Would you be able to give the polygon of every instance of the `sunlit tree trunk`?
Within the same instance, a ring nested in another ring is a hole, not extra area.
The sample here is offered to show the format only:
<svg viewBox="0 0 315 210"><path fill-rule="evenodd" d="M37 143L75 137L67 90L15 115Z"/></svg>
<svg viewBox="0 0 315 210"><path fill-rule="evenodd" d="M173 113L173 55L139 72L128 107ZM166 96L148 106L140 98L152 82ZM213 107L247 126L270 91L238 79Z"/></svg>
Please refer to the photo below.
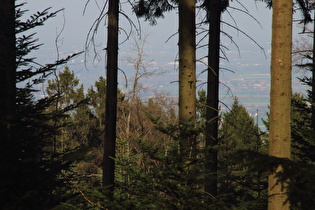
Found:
<svg viewBox="0 0 315 210"><path fill-rule="evenodd" d="M195 0L179 0L179 121L180 125L186 125L190 124L192 125L195 120L196 116L196 69L195 64L196 60L195 49L196 51L195 34ZM186 134L185 130L188 127L183 126L181 132L181 137L180 146L182 151L186 151L190 148L194 147L195 143L195 138Z"/></svg>
<svg viewBox="0 0 315 210"><path fill-rule="evenodd" d="M292 0L274 0L273 3L272 30L272 43L271 66L271 81L270 104L270 155L283 158L290 158L291 135L290 128L291 97L292 93L291 88L291 59L292 37ZM274 173L269 176L268 191L268 209L272 210L277 209L289 209L289 203L284 204L287 198L286 191L279 183L277 184L277 180ZM279 172L283 169L279 166L275 172Z"/></svg>
<svg viewBox="0 0 315 210"><path fill-rule="evenodd" d="M11 131L13 124L15 113L16 83L16 69L15 58L16 60L15 51L15 0L1 0L0 5L0 137L7 142L11 140Z"/></svg>
<svg viewBox="0 0 315 210"><path fill-rule="evenodd" d="M115 162L113 158L115 158L116 138L116 130L117 108L117 87L118 57L118 26L119 4L119 0L109 0L108 15L108 29L107 52L107 76L106 80L107 84L106 95L106 103L105 126L104 155L103 160L103 186L110 188L111 195L113 195L114 187L114 178Z"/></svg>
<svg viewBox="0 0 315 210"><path fill-rule="evenodd" d="M209 193L214 196L218 195L217 194L217 153L216 149L211 149L218 144L218 114L219 92L219 70L220 48L220 42L221 4L221 0L207 0L208 7L209 32L208 51L208 67L207 94L206 129L206 148L212 148L207 151L206 157L205 167L208 175L206 180L205 191Z"/></svg>

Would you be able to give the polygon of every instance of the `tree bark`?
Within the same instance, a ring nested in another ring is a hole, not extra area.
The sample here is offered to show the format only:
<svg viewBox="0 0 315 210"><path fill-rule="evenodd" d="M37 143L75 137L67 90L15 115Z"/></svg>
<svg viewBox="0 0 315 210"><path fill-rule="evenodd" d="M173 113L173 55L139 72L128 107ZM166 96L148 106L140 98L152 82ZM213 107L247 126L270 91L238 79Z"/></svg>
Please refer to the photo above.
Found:
<svg viewBox="0 0 315 210"><path fill-rule="evenodd" d="M182 151L187 151L187 149L195 146L195 140L194 136L190 136L185 131L188 125L192 125L196 118L196 68L195 64L196 60L196 56L195 25L195 0L179 0L179 124L181 128L181 135L180 146Z"/></svg>
<svg viewBox="0 0 315 210"><path fill-rule="evenodd" d="M208 173L207 182L205 186L205 191L213 196L217 196L217 153L216 149L211 149L218 144L218 115L219 93L219 71L220 49L220 34L221 12L221 0L210 0L207 2L208 6L209 33L208 50L208 68L207 91L207 98L206 121L206 148L209 149L206 154L205 168Z"/></svg>
<svg viewBox="0 0 315 210"><path fill-rule="evenodd" d="M272 43L271 66L271 81L270 104L270 148L269 155L284 158L290 158L291 137L290 124L291 100L292 91L291 88L291 64L292 36L292 0L273 0L272 33ZM280 183L276 183L275 173L282 170L280 165L275 172L269 176L268 185L268 197L269 195L268 206L268 210L281 209L289 209L289 203L284 204L287 198L286 190Z"/></svg>
<svg viewBox="0 0 315 210"><path fill-rule="evenodd" d="M117 90L118 54L118 27L119 5L119 0L109 0L108 17L108 25L107 56L107 75L106 82L107 86L106 91L105 131L104 149L103 166L103 186L109 187L110 191L110 195L112 196L114 191L115 164L114 157L115 159L116 139L116 130L117 108Z"/></svg>
<svg viewBox="0 0 315 210"><path fill-rule="evenodd" d="M12 131L15 115L15 110L16 88L16 65L15 61L16 57L15 50L16 49L15 42L15 0L1 0L0 7L0 129L1 137L4 141L9 142L11 138L11 129Z"/></svg>
<svg viewBox="0 0 315 210"><path fill-rule="evenodd" d="M314 21L313 26L313 46L312 53L313 51L312 60L312 79L311 96L311 106L312 110L311 115L311 127L314 131L315 129L315 26ZM314 16L315 14L315 9L314 11Z"/></svg>

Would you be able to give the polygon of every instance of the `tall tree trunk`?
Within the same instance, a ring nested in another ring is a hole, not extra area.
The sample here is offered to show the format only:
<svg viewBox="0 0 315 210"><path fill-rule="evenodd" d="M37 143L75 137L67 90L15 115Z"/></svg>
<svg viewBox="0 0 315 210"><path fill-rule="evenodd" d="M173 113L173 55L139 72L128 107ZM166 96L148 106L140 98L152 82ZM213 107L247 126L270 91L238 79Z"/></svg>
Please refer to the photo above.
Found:
<svg viewBox="0 0 315 210"><path fill-rule="evenodd" d="M291 64L292 36L292 0L274 0L273 3L272 30L272 43L271 66L271 81L270 104L270 155L283 158L290 158L291 135L290 126L291 98L292 93L291 86ZM287 198L286 191L277 180L274 173L269 176L268 185L268 194L269 198L268 203L268 209L272 210L277 209L289 209L289 203L284 204ZM281 166L276 169L276 173L282 170Z"/></svg>
<svg viewBox="0 0 315 210"><path fill-rule="evenodd" d="M312 60L312 79L311 96L311 106L312 110L311 115L311 127L314 131L315 129L315 21L313 21L313 46L312 53L313 51ZM315 16L315 9L314 11L314 18Z"/></svg>
<svg viewBox="0 0 315 210"><path fill-rule="evenodd" d="M195 66L196 59L196 55L195 26L195 0L179 0L179 123L182 129L181 134L180 146L182 152L190 150L195 146L195 137L190 135L185 130L187 125L193 125L195 121L196 115L196 64Z"/></svg>
<svg viewBox="0 0 315 210"><path fill-rule="evenodd" d="M1 0L0 7L0 128L1 138L8 143L10 143L11 135L11 131L13 127L15 112L16 84L16 66L15 61L16 57L15 52L16 47L15 44L15 0Z"/></svg>
<svg viewBox="0 0 315 210"><path fill-rule="evenodd" d="M110 188L111 195L113 195L114 187L115 166L115 162L113 158L115 158L116 140L116 130L117 108L117 87L118 57L118 27L119 5L119 0L109 0L108 15L108 29L107 52L107 75L106 82L107 86L106 91L106 98L105 131L104 150L103 165L103 186Z"/></svg>
<svg viewBox="0 0 315 210"><path fill-rule="evenodd" d="M220 49L220 40L221 6L221 0L208 0L207 2L209 26L208 58L208 69L207 92L207 98L206 121L206 148L210 148L209 149L206 154L205 168L207 172L208 176L206 180L208 181L205 186L205 191L209 193L214 196L218 195L217 194L217 153L216 149L211 149L218 144L218 114L219 92L219 71Z"/></svg>

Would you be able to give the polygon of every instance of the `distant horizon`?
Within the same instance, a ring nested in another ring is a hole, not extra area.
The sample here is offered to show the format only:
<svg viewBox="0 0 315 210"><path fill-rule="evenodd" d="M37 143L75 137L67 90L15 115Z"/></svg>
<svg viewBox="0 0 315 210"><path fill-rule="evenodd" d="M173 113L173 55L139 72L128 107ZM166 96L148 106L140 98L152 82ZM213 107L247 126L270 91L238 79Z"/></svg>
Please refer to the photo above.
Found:
<svg viewBox="0 0 315 210"><path fill-rule="evenodd" d="M222 21L232 23L237 19L237 28L243 31L239 33L226 24L222 23L222 30L233 37L233 41L222 33L221 42L225 49L225 53L220 62L220 68L225 69L220 72L220 81L224 83L231 80L244 79L251 77L253 79L266 82L265 85L270 84L268 77L270 65L271 41L271 10L267 9L263 2L254 2L250 0L245 0L241 3L245 5L250 13L255 19L237 10L230 10L230 12L222 14ZM56 0L53 2L46 0L34 0L26 3L25 9L29 9L31 13L53 6L51 11L55 11L61 8L65 8L65 10L47 22L44 26L40 27L36 30L39 43L45 44L33 55L38 58L38 63L48 63L59 57L63 57L72 53L84 50L84 46L88 32L99 12L98 6L90 2L83 16L85 3L74 0L62 1L64 0ZM152 68L160 68L169 72L161 80L164 84L152 86L160 91L171 92L172 96L177 95L177 83L175 82L177 77L176 65L177 53L177 36L170 37L177 32L177 16L176 12L170 12L165 14L165 19L158 19L157 25L152 26L140 19L142 26L142 32L149 34L145 50L145 59L153 64ZM103 21L96 37L96 45L97 59L94 60L93 50L75 58L67 64L84 85L86 89L95 83L101 75L105 78L105 51L103 50L106 44L106 26ZM238 89L233 89L233 95L226 97L227 88L223 85L220 86L220 97L223 102L229 103L234 95L239 98L240 103L245 105L250 113L255 112L255 106L251 107L251 105L256 103L261 104L268 103L269 92L257 92L264 98L262 102L248 101L253 98L253 94L243 93ZM125 71L128 75L132 70L125 59L129 56L135 56L135 52L132 50L133 40L129 39L120 46L119 57L119 68ZM202 58L207 54L207 47L203 47L197 50L197 59ZM199 85L207 80L205 72L196 79L201 81L198 84L197 90L207 87ZM123 89L126 83L123 73L119 72L119 87ZM294 74L293 74L293 90L306 91L297 84ZM124 18L120 18L120 26L129 28L129 24ZM123 5L126 13L134 19L134 14L130 13L129 8ZM197 68L199 73L206 67L198 62ZM298 36L297 27L294 27L294 37ZM148 81L142 81L142 83L151 83L156 80L149 79ZM239 6L237 2L231 2L231 6ZM266 109L259 105L259 109L263 111ZM58 45L59 56L57 53L56 45ZM55 38L60 33L59 39ZM263 112L260 116L264 116ZM230 17L233 16L234 20Z"/></svg>

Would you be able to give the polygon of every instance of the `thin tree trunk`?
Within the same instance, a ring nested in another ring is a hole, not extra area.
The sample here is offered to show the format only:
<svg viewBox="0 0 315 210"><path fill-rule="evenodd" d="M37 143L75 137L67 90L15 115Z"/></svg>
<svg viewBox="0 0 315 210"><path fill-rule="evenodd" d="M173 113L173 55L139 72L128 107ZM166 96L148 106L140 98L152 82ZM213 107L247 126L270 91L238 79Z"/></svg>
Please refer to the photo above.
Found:
<svg viewBox="0 0 315 210"><path fill-rule="evenodd" d="M103 160L103 186L110 188L110 195L112 196L114 190L115 162L113 158L115 158L116 140L116 130L117 108L117 87L118 57L118 26L119 4L119 0L109 0L108 17L108 29L107 52L107 75L106 82L107 86L106 91L106 103L105 126L104 155Z"/></svg>
<svg viewBox="0 0 315 210"><path fill-rule="evenodd" d="M290 158L291 137L290 124L291 100L292 91L291 88L291 64L292 36L292 0L273 0L272 33L272 44L271 67L271 81L270 104L270 146L269 155L284 158ZM268 210L289 209L289 203L284 204L287 198L286 190L279 182L277 185L277 180L274 173L269 176L268 185ZM282 170L281 166L276 169L276 173Z"/></svg>
<svg viewBox="0 0 315 210"><path fill-rule="evenodd" d="M205 191L213 196L217 196L217 153L216 149L211 149L218 144L218 114L219 92L219 71L220 49L220 34L221 12L221 0L209 0L208 3L209 36L208 49L208 69L207 92L207 98L206 121L206 148L210 150L206 154L205 158L206 158L205 166L208 176L206 180L208 181L205 186Z"/></svg>
<svg viewBox="0 0 315 210"><path fill-rule="evenodd" d="M16 69L15 58L16 60L15 51L15 11L15 0L1 0L0 7L0 129L1 137L5 142L10 142L11 136L11 129L12 131L15 115L15 110L16 88Z"/></svg>
<svg viewBox="0 0 315 210"><path fill-rule="evenodd" d="M193 125L193 122L195 122L196 114L196 68L195 64L196 60L196 56L195 27L195 0L179 0L179 124L182 125L181 136L180 144L181 150L186 152L191 149L195 146L195 137L187 135L188 132L185 132L186 127L188 124Z"/></svg>

